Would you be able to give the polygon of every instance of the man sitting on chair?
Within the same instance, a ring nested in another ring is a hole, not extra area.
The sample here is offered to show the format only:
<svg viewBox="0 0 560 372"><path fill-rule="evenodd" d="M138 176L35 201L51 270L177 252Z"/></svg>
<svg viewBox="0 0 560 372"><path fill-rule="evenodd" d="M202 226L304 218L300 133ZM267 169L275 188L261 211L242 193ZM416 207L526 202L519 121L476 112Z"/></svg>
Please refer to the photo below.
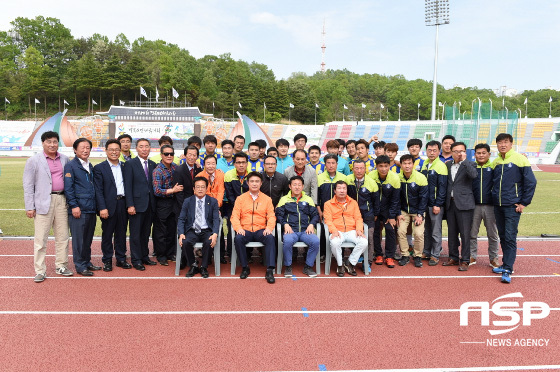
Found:
<svg viewBox="0 0 560 372"><path fill-rule="evenodd" d="M364 234L364 228L362 216L357 202L347 195L347 184L343 180L335 182L335 196L330 200L325 203L323 216L330 233L329 237L331 249L337 261L337 275L341 277L344 276L345 268L349 274L353 276L357 275L354 267L365 250L368 245L368 241ZM348 258L343 265L342 250L342 245L345 241L356 244Z"/></svg>
<svg viewBox="0 0 560 372"><path fill-rule="evenodd" d="M290 192L281 198L276 209L276 214L278 221L284 228L284 242L283 246L285 271L285 277L292 277L292 248L295 243L299 241L304 243L309 247L303 272L307 276L314 277L318 274L312 269L319 249L319 238L315 233L315 229L314 225L319 222L319 218L317 209L312 199L303 192L304 181L302 177L296 175L291 178L289 182Z"/></svg>
<svg viewBox="0 0 560 372"><path fill-rule="evenodd" d="M274 270L276 264L275 255L276 248L274 238L272 234L276 224L276 219L271 198L260 191L262 183L262 174L258 172L252 172L247 175L247 182L249 186L249 191L237 197L234 206L231 218L231 225L234 231L237 233L234 239L235 247L238 256L242 267L240 278L245 279L249 276L250 272L245 245L250 242L261 242L264 246L264 255L267 268L265 277L268 283L275 283Z"/></svg>
<svg viewBox="0 0 560 372"><path fill-rule="evenodd" d="M187 264L191 267L185 277L191 277L200 272L203 278L208 278L209 274L207 269L210 258L210 249L215 246L217 239L221 222L217 200L205 194L208 186L208 180L203 177L195 177L193 181L194 185L194 195L188 198L184 201L178 222L178 231L181 247L187 259ZM194 246L197 241L203 243L202 254L202 261L200 269L197 266L193 252Z"/></svg>

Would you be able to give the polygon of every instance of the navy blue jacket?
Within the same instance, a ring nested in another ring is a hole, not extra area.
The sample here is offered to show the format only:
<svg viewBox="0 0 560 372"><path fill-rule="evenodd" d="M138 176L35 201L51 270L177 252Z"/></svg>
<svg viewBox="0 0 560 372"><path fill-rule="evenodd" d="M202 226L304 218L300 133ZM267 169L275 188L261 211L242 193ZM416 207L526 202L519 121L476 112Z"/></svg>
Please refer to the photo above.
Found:
<svg viewBox="0 0 560 372"><path fill-rule="evenodd" d="M100 163L93 167L95 193L98 211L107 209L110 216L114 215L117 203L117 190L115 180L109 163L107 160ZM124 162L120 162L120 170L123 174ZM123 175L123 184L124 182L124 173Z"/></svg>
<svg viewBox="0 0 560 372"><path fill-rule="evenodd" d="M177 231L178 235L185 234L190 230L194 228L196 205L198 198L193 195L184 200L178 222ZM219 234L219 231L221 220L219 213L219 207L216 199L206 194L205 199L205 216L207 225L211 229L213 234Z"/></svg>
<svg viewBox="0 0 560 372"><path fill-rule="evenodd" d="M406 180L403 170L399 175L401 182L400 196L401 204L401 210L410 214L419 214L424 215L427 207L428 191L428 182L425 176L413 169L411 176Z"/></svg>
<svg viewBox="0 0 560 372"><path fill-rule="evenodd" d="M351 173L346 179L348 196L357 201L363 220L368 223L374 221L375 216L379 215L380 210L379 205L380 200L379 195L379 188L377 183L372 178L365 176L364 181L359 190L356 190L355 175Z"/></svg>
<svg viewBox="0 0 560 372"><path fill-rule="evenodd" d="M283 226L284 224L288 223L294 232L304 232L310 224L316 225L319 221L319 217L317 209L311 197L307 196L303 191L301 197L297 202L294 200L290 191L289 193L281 198L275 211L278 223Z"/></svg>
<svg viewBox="0 0 560 372"><path fill-rule="evenodd" d="M518 153L511 149L506 155L504 160L500 155L491 163L494 170L493 195L493 201L495 206L512 206L516 204L521 204L525 206L530 204L536 189L537 181L534 175L529 162L525 156Z"/></svg>
<svg viewBox="0 0 560 372"><path fill-rule="evenodd" d="M493 170L491 166L491 162L489 160L487 163L481 166L477 164L477 178L473 180L472 184L473 192L475 199L475 204L493 204L492 196L493 180Z"/></svg>
<svg viewBox="0 0 560 372"><path fill-rule="evenodd" d="M400 187L401 187L399 175L395 172L389 171L384 181L380 179L378 171L374 170L368 174L377 184L379 189L378 193L379 197L379 215L383 220L394 219L400 214Z"/></svg>
<svg viewBox="0 0 560 372"><path fill-rule="evenodd" d="M95 192L93 176L93 166L89 163L89 174L82 165L78 157L76 157L64 166L64 190L68 207L68 213L71 214L73 208L78 207L80 208L81 213L96 213L96 207Z"/></svg>
<svg viewBox="0 0 560 372"><path fill-rule="evenodd" d="M428 207L436 206L442 208L445 204L448 182L448 167L438 158L436 158L431 166L428 160L425 160L421 172L428 180Z"/></svg>
<svg viewBox="0 0 560 372"><path fill-rule="evenodd" d="M125 199L127 208L134 206L136 211L142 213L147 211L149 206L151 206L152 211L155 212L155 200L153 190L153 184L152 175L156 165L152 160L148 160L148 180L146 177L143 166L143 161L139 156L126 162L124 166Z"/></svg>

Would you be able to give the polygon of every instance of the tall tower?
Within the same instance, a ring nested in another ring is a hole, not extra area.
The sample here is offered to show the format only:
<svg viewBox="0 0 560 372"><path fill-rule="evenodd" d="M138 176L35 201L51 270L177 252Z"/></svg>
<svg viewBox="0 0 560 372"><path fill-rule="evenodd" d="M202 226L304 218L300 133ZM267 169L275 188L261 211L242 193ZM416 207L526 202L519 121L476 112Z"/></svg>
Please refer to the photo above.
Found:
<svg viewBox="0 0 560 372"><path fill-rule="evenodd" d="M321 44L322 53L321 72L324 73L325 71L325 48L326 50L325 37L326 33L325 28L325 19L323 23L322 36L322 46Z"/></svg>

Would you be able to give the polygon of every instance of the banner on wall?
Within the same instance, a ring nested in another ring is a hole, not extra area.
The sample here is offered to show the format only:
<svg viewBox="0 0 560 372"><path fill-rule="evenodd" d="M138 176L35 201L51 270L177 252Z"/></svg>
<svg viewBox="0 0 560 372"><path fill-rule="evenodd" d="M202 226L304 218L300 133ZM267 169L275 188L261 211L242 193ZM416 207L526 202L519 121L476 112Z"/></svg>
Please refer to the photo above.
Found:
<svg viewBox="0 0 560 372"><path fill-rule="evenodd" d="M4 147L7 146L23 146L32 133L34 129L35 125L35 121L19 121L15 122L9 121L0 122L0 146Z"/></svg>
<svg viewBox="0 0 560 372"><path fill-rule="evenodd" d="M157 140L164 135L171 137L173 139L187 139L194 135L194 123L177 123L169 122L165 123L157 122L121 122L117 121L116 123L118 135L126 133L130 135L134 138L145 138L153 140Z"/></svg>

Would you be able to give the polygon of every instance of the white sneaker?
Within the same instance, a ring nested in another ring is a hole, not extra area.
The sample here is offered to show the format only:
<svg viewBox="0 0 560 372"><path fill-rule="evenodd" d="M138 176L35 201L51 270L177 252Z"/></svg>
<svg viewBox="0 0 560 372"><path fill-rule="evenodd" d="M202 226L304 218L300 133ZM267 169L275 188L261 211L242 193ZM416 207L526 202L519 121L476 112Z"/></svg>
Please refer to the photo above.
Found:
<svg viewBox="0 0 560 372"><path fill-rule="evenodd" d="M56 274L64 276L72 276L73 274L73 272L69 270L65 267L60 267L55 270Z"/></svg>
<svg viewBox="0 0 560 372"><path fill-rule="evenodd" d="M46 274L44 273L42 274L37 274L34 278L34 282L37 283L43 282L46 278Z"/></svg>

